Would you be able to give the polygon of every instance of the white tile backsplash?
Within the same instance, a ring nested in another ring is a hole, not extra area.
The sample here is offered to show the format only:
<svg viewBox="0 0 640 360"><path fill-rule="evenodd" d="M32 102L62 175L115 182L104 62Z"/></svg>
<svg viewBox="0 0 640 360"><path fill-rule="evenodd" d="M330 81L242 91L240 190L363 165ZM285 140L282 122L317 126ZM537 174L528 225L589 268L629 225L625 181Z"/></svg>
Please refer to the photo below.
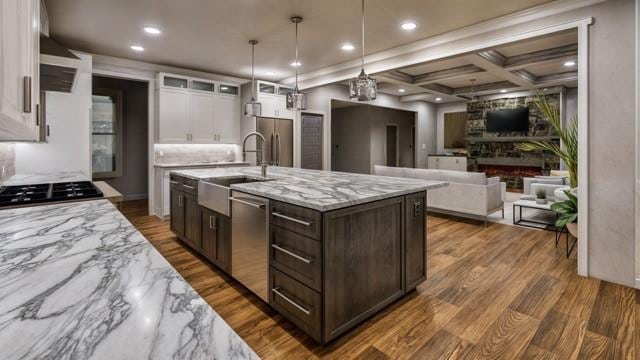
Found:
<svg viewBox="0 0 640 360"><path fill-rule="evenodd" d="M154 144L155 164L186 164L202 162L240 161L242 158L240 146L231 144Z"/></svg>
<svg viewBox="0 0 640 360"><path fill-rule="evenodd" d="M15 174L15 148L14 144L5 143L5 144L0 143L0 180L7 179Z"/></svg>

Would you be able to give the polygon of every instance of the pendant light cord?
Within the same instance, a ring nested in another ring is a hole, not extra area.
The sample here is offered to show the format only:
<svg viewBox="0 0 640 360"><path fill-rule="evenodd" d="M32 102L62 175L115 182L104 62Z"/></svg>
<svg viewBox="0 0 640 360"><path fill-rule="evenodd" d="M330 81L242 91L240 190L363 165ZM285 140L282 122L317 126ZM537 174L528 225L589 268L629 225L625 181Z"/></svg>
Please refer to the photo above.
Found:
<svg viewBox="0 0 640 360"><path fill-rule="evenodd" d="M300 65L298 59L298 25L299 21L296 21L295 24L295 64L296 62L295 71L295 87L297 90L298 86L298 68Z"/></svg>
<svg viewBox="0 0 640 360"><path fill-rule="evenodd" d="M253 43L251 44L252 48L252 97L255 96L255 84L254 67L254 63L255 47L255 43Z"/></svg>
<svg viewBox="0 0 640 360"><path fill-rule="evenodd" d="M361 4L362 4L361 8L362 14L361 13L362 18L361 31L361 51L362 55L361 59L362 65L362 69L364 69L364 65L365 59L364 61L365 53L365 34L364 36L365 28L365 0L362 0Z"/></svg>

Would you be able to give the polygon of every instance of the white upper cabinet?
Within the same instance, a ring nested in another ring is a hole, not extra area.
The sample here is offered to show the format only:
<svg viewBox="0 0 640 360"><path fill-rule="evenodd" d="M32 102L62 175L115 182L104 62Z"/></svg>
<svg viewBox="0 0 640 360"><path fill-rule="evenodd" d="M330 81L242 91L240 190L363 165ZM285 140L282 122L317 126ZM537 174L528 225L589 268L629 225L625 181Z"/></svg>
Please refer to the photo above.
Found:
<svg viewBox="0 0 640 360"><path fill-rule="evenodd" d="M159 115L158 113L159 124L158 129L159 141L162 143L183 143L189 140L188 136L190 127L189 110L189 92L185 90L165 88L159 89L158 103Z"/></svg>
<svg viewBox="0 0 640 360"><path fill-rule="evenodd" d="M2 0L0 10L0 141L37 141L39 137L38 110L37 105L39 101L39 46L40 0Z"/></svg>
<svg viewBox="0 0 640 360"><path fill-rule="evenodd" d="M192 78L176 75L161 73L158 78L159 87L158 92L158 143L199 143L203 144L220 143L239 143L240 104L240 90L239 85L225 84L210 80Z"/></svg>
<svg viewBox="0 0 640 360"><path fill-rule="evenodd" d="M284 118L293 119L295 116L295 112L286 108L286 95L294 90L291 87L263 81L257 81L257 99L262 105L262 112L261 116L264 117Z"/></svg>
<svg viewBox="0 0 640 360"><path fill-rule="evenodd" d="M216 128L215 124L216 120L216 115L215 111L216 103L216 96L209 94L192 93L190 96L190 116L191 118L190 141L196 143L211 143L216 142Z"/></svg>

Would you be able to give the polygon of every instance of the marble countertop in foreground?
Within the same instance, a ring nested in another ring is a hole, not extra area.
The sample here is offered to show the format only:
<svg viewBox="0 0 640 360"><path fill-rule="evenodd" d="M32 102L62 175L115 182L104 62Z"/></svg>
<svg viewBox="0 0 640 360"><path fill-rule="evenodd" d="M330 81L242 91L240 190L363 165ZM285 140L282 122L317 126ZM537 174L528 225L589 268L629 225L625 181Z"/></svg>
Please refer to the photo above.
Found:
<svg viewBox="0 0 640 360"><path fill-rule="evenodd" d="M247 166L251 164L248 162L237 161L227 162L222 161L218 162L202 162L186 163L182 162L178 163L158 163L154 164L154 167L161 168L183 168L206 167L229 166L242 165Z"/></svg>
<svg viewBox="0 0 640 360"><path fill-rule="evenodd" d="M232 189L267 198L297 205L321 211L328 211L368 202L447 186L449 183L444 182L405 178L387 177L339 172L297 169L299 168L274 167L270 166L266 174L270 181L231 185ZM260 177L260 167L239 167L212 169L176 170L171 173L198 180L204 180L209 178L245 175Z"/></svg>
<svg viewBox="0 0 640 360"><path fill-rule="evenodd" d="M14 209L0 210L0 345L3 359L253 359L258 356L191 287L110 202L98 200Z"/></svg>
<svg viewBox="0 0 640 360"><path fill-rule="evenodd" d="M48 173L28 173L16 174L3 181L0 181L0 185L4 186L23 185L50 183L70 182L77 181L89 181L89 178L81 172L52 172Z"/></svg>

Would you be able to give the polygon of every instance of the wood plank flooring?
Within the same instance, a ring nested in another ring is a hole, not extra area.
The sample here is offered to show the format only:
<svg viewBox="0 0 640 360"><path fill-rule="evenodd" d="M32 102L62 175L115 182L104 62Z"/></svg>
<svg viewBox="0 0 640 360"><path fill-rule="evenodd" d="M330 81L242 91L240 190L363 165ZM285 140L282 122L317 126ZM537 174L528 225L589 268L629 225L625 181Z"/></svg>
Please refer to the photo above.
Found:
<svg viewBox="0 0 640 360"><path fill-rule="evenodd" d="M170 232L168 223L146 215L146 201L124 202L122 212L200 294L263 359L570 359L640 359L639 343L634 344L640 337L640 291L594 279L576 276L575 250L570 260L565 258L563 241L555 249L553 233L491 223L486 229L481 223L448 217L428 216L428 277L418 290L393 304L349 333L324 347L318 345L239 284L192 252Z"/></svg>

